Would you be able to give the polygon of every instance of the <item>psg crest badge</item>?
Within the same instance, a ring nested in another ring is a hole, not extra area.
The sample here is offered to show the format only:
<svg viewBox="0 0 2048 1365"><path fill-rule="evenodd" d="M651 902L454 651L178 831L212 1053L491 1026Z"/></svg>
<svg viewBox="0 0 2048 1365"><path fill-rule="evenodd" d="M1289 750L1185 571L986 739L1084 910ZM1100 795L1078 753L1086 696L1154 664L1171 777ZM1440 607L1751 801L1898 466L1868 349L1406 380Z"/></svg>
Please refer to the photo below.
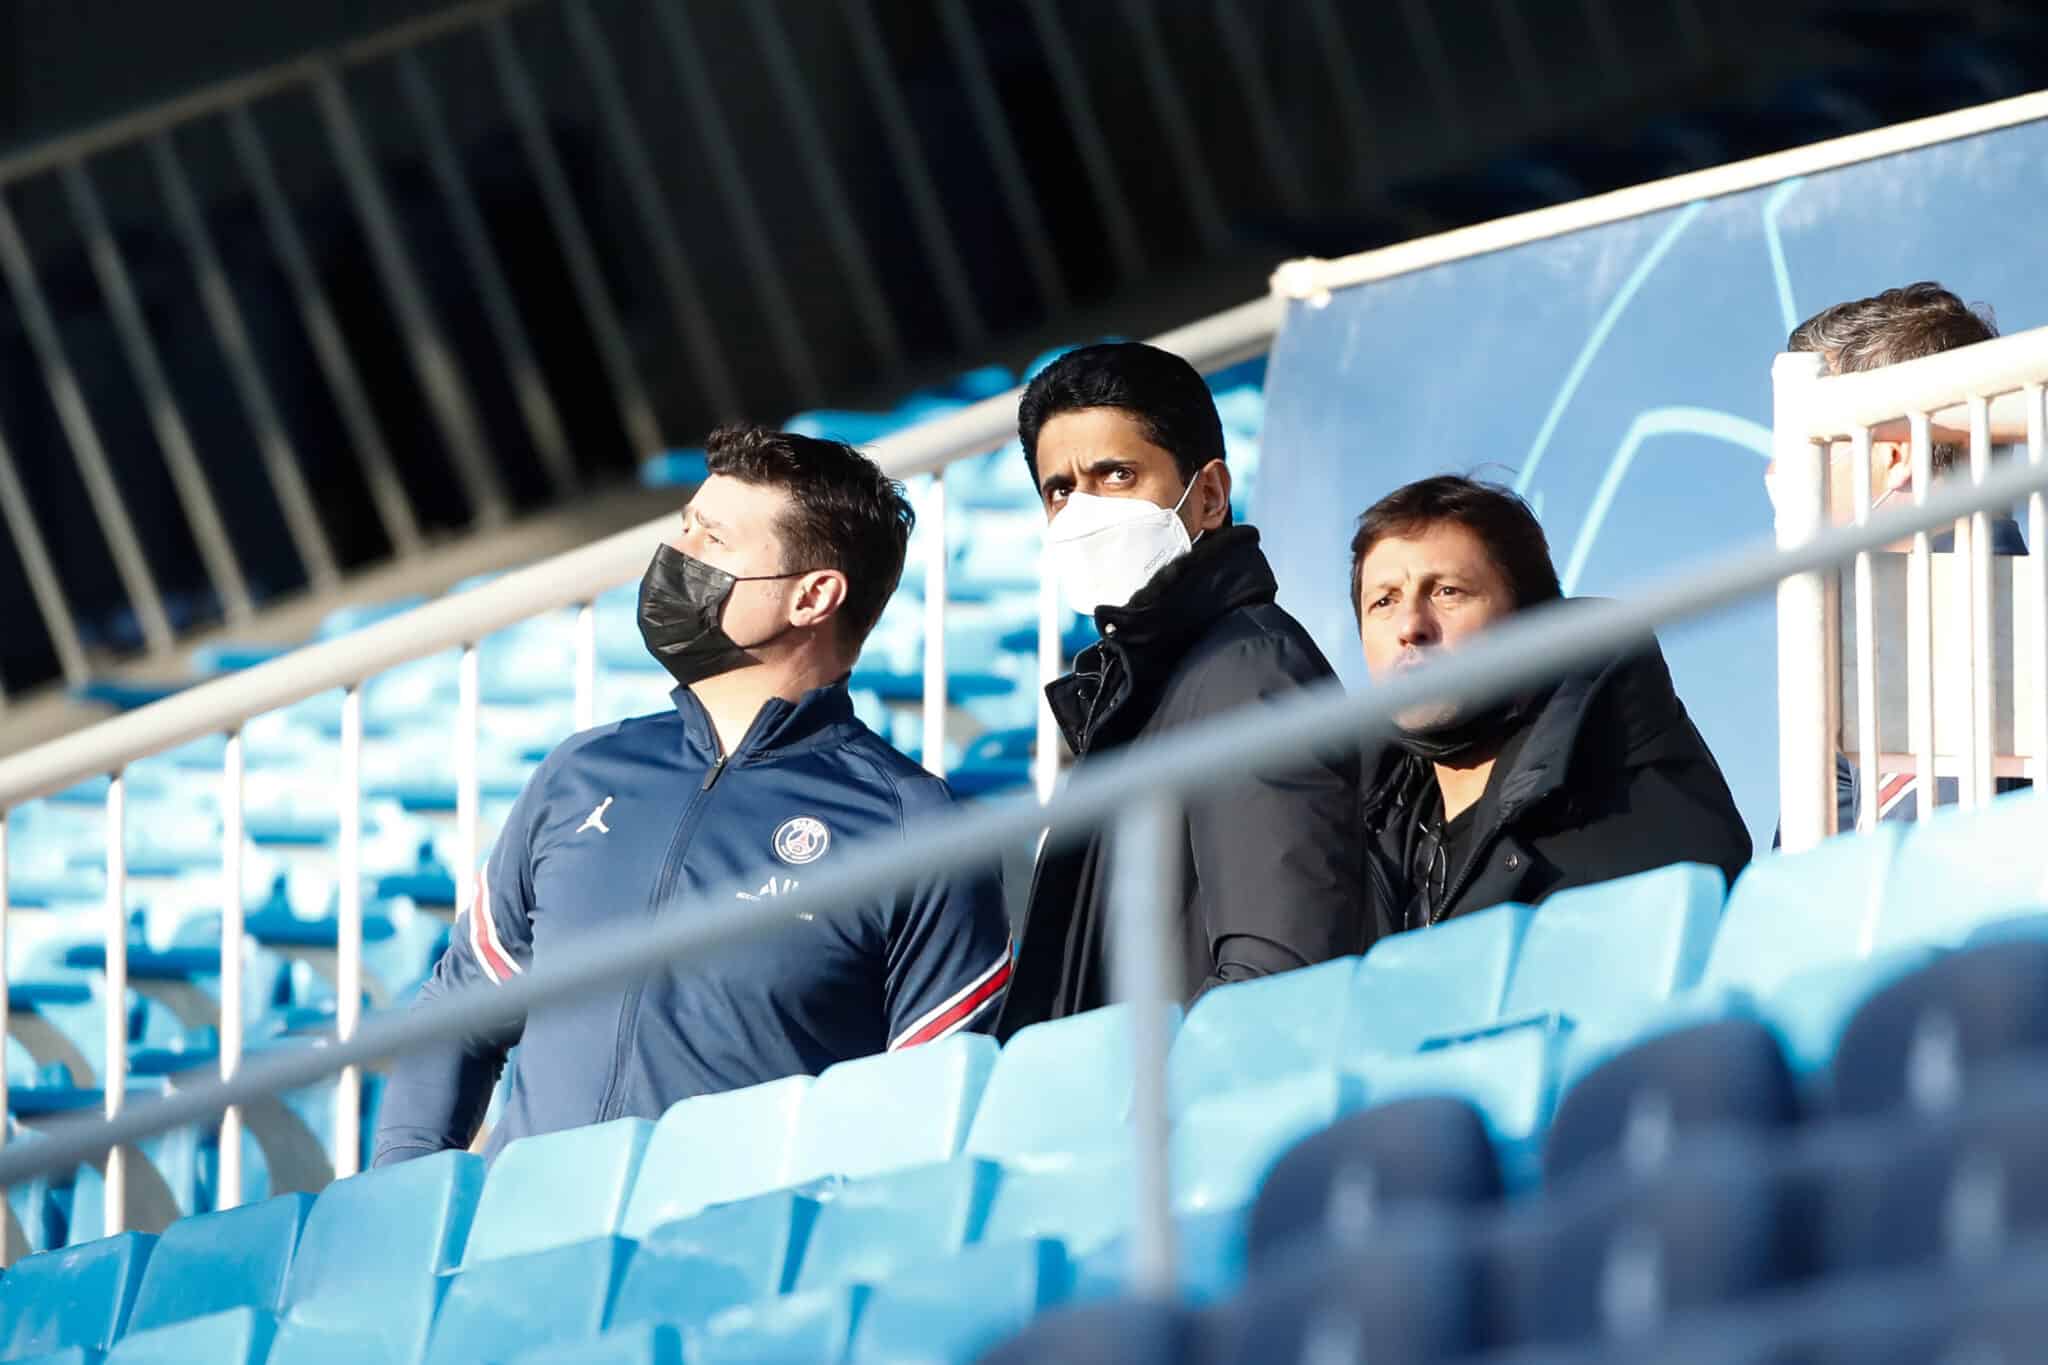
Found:
<svg viewBox="0 0 2048 1365"><path fill-rule="evenodd" d="M775 831L772 842L773 852L784 862L793 865L805 865L814 861L825 853L830 843L830 832L821 820L812 816L798 816L785 821Z"/></svg>

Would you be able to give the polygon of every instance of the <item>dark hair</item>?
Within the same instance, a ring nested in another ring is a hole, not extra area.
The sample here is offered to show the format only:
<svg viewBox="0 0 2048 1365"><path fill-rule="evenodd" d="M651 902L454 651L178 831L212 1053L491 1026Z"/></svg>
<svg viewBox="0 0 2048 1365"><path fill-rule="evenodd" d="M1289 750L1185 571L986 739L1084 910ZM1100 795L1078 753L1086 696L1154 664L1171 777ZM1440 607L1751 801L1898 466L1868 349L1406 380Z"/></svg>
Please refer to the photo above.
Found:
<svg viewBox="0 0 2048 1365"><path fill-rule="evenodd" d="M1802 322L1788 337L1787 350L1820 353L1832 374L1863 372L1995 338L1998 331L1987 309L1966 305L1958 296L1934 282L1924 281L1835 305ZM1932 450L1934 468L1942 471L1956 464L1963 451L1952 443L1936 443Z"/></svg>
<svg viewBox="0 0 2048 1365"><path fill-rule="evenodd" d="M842 642L856 650L874 626L900 580L915 515L899 483L887 477L874 462L847 444L757 427L734 426L715 430L707 440L708 473L786 490L791 500L777 527L784 549L782 568L792 573L834 568L847 575L847 598L840 613Z"/></svg>
<svg viewBox="0 0 2048 1365"><path fill-rule="evenodd" d="M1482 542L1513 592L1517 609L1563 597L1543 529L1527 503L1508 487L1456 475L1441 475L1409 483L1383 497L1360 515L1351 545L1351 593L1355 616L1362 620L1362 602L1358 574L1363 559L1381 539L1410 535L1446 521L1462 525Z"/></svg>
<svg viewBox="0 0 2048 1365"><path fill-rule="evenodd" d="M1169 352L1135 341L1084 346L1059 357L1029 382L1019 403L1018 427L1024 455L1036 484L1036 450L1040 431L1048 421L1066 412L1109 407L1126 413L1141 425L1149 442L1171 454L1184 485L1206 464L1226 458L1221 420L1205 380L1187 361Z"/></svg>

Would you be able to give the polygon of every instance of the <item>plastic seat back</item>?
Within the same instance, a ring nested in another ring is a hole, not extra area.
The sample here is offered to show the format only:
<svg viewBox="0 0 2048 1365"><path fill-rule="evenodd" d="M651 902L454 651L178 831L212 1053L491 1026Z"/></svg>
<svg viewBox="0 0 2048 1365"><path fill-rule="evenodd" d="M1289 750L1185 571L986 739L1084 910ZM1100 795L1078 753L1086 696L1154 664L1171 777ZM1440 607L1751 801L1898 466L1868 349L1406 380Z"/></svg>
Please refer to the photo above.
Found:
<svg viewBox="0 0 2048 1365"><path fill-rule="evenodd" d="M1127 1233L1136 1215L1136 1190L1129 1151L1112 1149L1041 1169L1007 1166L1001 1172L981 1235L990 1242L1056 1238L1075 1256L1082 1256Z"/></svg>
<svg viewBox="0 0 2048 1365"><path fill-rule="evenodd" d="M149 1233L129 1233L26 1257L0 1276L0 1358L12 1359L74 1347L103 1350L123 1335L157 1238Z"/></svg>
<svg viewBox="0 0 2048 1365"><path fill-rule="evenodd" d="M576 1344L538 1347L512 1358L507 1365L685 1365L683 1332L674 1324L644 1323L609 1332Z"/></svg>
<svg viewBox="0 0 2048 1365"><path fill-rule="evenodd" d="M967 1153L1006 1161L1097 1149L1115 1137L1130 1116L1133 1090L1132 1015L1130 1005L1114 1005L1020 1029L1002 1049L966 1138ZM1177 1032L1183 1014L1176 1004L1169 1007L1169 1032Z"/></svg>
<svg viewBox="0 0 2048 1365"><path fill-rule="evenodd" d="M1732 889L1704 972L1703 985L1769 994L1787 978L1805 970L1866 956L1874 949L1887 875L1902 837L1897 823L1885 823L1869 834L1840 834L1803 853L1760 856L1743 871Z"/></svg>
<svg viewBox="0 0 2048 1365"><path fill-rule="evenodd" d="M331 1184L318 1196L305 1224L288 1281L286 1300L294 1302L334 1292L359 1295L371 1286L411 1281L438 1273L460 1261L484 1182L485 1164L474 1154L449 1151L381 1168ZM363 1236L364 1228L378 1229L374 1239Z"/></svg>
<svg viewBox="0 0 2048 1365"><path fill-rule="evenodd" d="M267 1314L281 1310L288 1273L315 1197L297 1192L248 1206L180 1219L161 1234L136 1297L128 1330L137 1332L238 1307L249 1307Z"/></svg>
<svg viewBox="0 0 2048 1365"><path fill-rule="evenodd" d="M1876 935L1879 947L1921 941L1956 943L1984 923L2006 916L2040 912L2048 903L2048 791L2036 789L2004 795L1977 811L1945 809L1913 827L1901 843L1887 882Z"/></svg>
<svg viewBox="0 0 2048 1365"><path fill-rule="evenodd" d="M108 1365L189 1365L200 1360L212 1365L265 1365L277 1327L275 1316L259 1309L243 1307L129 1333L106 1358Z"/></svg>
<svg viewBox="0 0 2048 1365"><path fill-rule="evenodd" d="M1309 1133L1320 1131L1365 1103L1366 1089L1357 1077L1325 1069L1207 1099L1190 1107L1175 1124L1172 1153L1174 1206L1178 1212L1193 1213L1249 1206L1266 1174L1285 1150Z"/></svg>
<svg viewBox="0 0 2048 1365"><path fill-rule="evenodd" d="M998 1045L985 1034L957 1034L931 1043L840 1063L821 1074L802 1103L791 1153L790 1178L795 1184L826 1175L860 1177L926 1163L946 1161L959 1154L996 1061Z"/></svg>
<svg viewBox="0 0 2048 1365"><path fill-rule="evenodd" d="M800 1290L818 1289L851 1282L877 1283L905 1266L945 1258L980 1237L1001 1169L993 1162L965 1157L945 1164L892 1173L845 1185L820 1207L803 1250L795 1287Z"/></svg>
<svg viewBox="0 0 2048 1365"><path fill-rule="evenodd" d="M1339 1045L1341 1056L1411 1053L1433 1038L1468 1031L1494 1022L1500 1015L1515 959L1532 912L1528 906L1505 905L1451 919L1433 927L1391 935L1375 943L1355 972Z"/></svg>
<svg viewBox="0 0 2048 1365"><path fill-rule="evenodd" d="M800 1108L814 1081L810 1076L796 1076L738 1090L686 1099L672 1106L655 1125L644 1152L621 1227L625 1235L637 1238L659 1225L688 1216L711 1205L743 1199L791 1184L790 1160Z"/></svg>
<svg viewBox="0 0 2048 1365"><path fill-rule="evenodd" d="M1172 1111L1179 1114L1197 1099L1333 1065L1353 977L1361 958L1351 956L1287 972L1210 989L1191 1009L1173 1041L1167 1068Z"/></svg>
<svg viewBox="0 0 2048 1365"><path fill-rule="evenodd" d="M487 1260L516 1256L611 1235L619 1230L654 1124L650 1119L626 1118L524 1138L508 1143L492 1163L460 1262L465 1268Z"/></svg>
<svg viewBox="0 0 2048 1365"><path fill-rule="evenodd" d="M624 1238L608 1237L476 1264L450 1276L445 1295L436 1317L424 1365L471 1365L479 1361L498 1360L539 1345L568 1344L596 1335L603 1327L634 1244Z"/></svg>
<svg viewBox="0 0 2048 1365"><path fill-rule="evenodd" d="M1727 895L1722 870L1695 863L1680 863L1602 883L1562 891L1546 900L1532 915L1515 960L1501 1014L1506 1020L1552 1012L1578 1022L1596 1019L1644 1002L1661 1001L1699 981Z"/></svg>
<svg viewBox="0 0 2048 1365"><path fill-rule="evenodd" d="M969 1362L1028 1324L1040 1312L1065 1300L1073 1275L1063 1246L1050 1239L976 1245L949 1259L898 1272L869 1298L857 1326L849 1359L852 1365L892 1365L905 1361Z"/></svg>
<svg viewBox="0 0 2048 1365"><path fill-rule="evenodd" d="M644 1234L628 1268L610 1319L615 1324L654 1319L694 1325L732 1307L782 1294L791 1288L819 1207L814 1199L787 1190L705 1209L692 1217L663 1225Z"/></svg>

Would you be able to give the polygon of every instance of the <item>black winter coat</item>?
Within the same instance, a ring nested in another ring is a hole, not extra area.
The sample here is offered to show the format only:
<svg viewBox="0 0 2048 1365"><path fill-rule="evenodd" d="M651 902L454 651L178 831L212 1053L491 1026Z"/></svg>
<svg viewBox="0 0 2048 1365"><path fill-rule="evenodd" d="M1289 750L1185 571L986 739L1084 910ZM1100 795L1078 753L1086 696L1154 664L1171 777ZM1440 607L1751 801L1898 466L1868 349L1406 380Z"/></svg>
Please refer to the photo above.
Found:
<svg viewBox="0 0 2048 1365"><path fill-rule="evenodd" d="M1506 747L1479 802L1459 866L1450 868L1437 920L1506 902L1536 903L1554 892L1689 860L1721 868L1731 883L1752 855L1751 839L1714 757L1678 698L1661 652L1654 643L1646 651L1559 682ZM1441 810L1430 765L1389 742L1369 749L1362 759L1370 874L1383 931L1417 927L1423 922L1407 854L1417 825Z"/></svg>
<svg viewBox="0 0 2048 1365"><path fill-rule="evenodd" d="M1335 678L1328 663L1303 628L1275 603L1276 583L1251 526L1209 531L1186 557L1166 567L1124 607L1097 611L1102 640L1078 655L1075 672L1050 684L1046 693L1069 746L1080 760ZM1358 830L1356 752L1324 756L1297 773L1232 782L1187 807L1180 883L1184 994L1190 999L1211 985L1281 971L1365 950L1371 935ZM1008 996L996 1032L1004 1040L1023 1026L1100 1006L1111 998L1107 952L1110 883L1106 834L1063 842L1055 829L1041 852Z"/></svg>

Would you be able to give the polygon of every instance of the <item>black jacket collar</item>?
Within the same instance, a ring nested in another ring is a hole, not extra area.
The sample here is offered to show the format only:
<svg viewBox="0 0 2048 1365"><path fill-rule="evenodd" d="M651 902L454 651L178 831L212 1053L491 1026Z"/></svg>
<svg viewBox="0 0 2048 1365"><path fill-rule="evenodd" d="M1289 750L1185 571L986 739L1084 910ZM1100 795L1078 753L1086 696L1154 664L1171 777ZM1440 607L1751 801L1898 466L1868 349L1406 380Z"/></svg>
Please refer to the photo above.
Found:
<svg viewBox="0 0 2048 1365"><path fill-rule="evenodd" d="M1071 750L1078 755L1127 738L1140 727L1183 658L1220 617L1241 607L1274 601L1278 586L1252 525L1233 525L1204 533L1187 555L1163 568L1125 606L1100 608L1094 616L1102 638L1078 654L1074 672L1047 685L1047 698Z"/></svg>

